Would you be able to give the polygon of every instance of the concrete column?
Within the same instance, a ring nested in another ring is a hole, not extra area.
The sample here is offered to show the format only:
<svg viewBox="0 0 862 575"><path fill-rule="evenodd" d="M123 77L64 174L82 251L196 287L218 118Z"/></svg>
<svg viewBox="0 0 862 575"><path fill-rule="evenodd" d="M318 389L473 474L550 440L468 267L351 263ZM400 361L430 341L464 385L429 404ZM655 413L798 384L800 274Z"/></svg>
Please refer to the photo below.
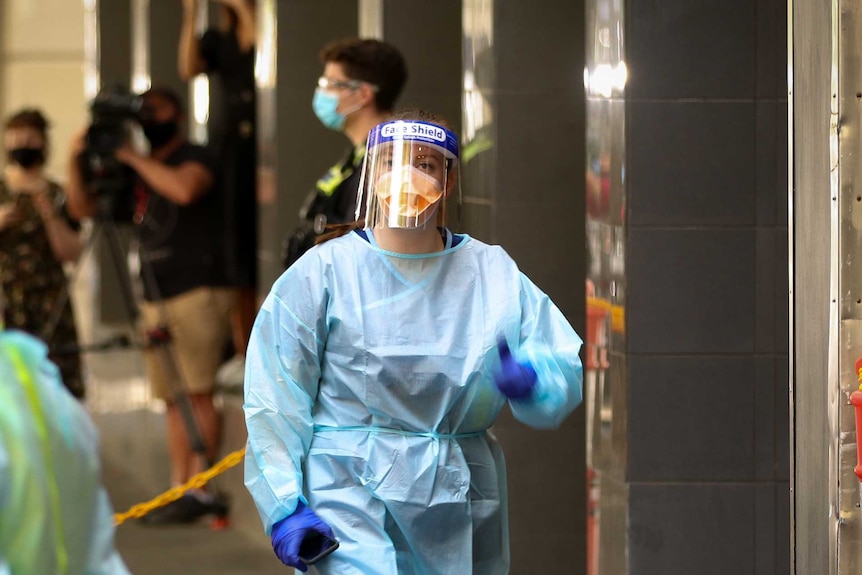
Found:
<svg viewBox="0 0 862 575"><path fill-rule="evenodd" d="M61 0L50 0L43 2L33 2L26 0L4 0L0 5L0 96L0 111L3 118L23 107L40 107L53 123L50 137L54 147L47 166L49 174L59 179L65 179L66 145L73 132L81 127L86 119L83 66L84 62L84 6L82 2L69 2ZM0 158L0 164L5 163L5 158Z"/></svg>
<svg viewBox="0 0 862 575"><path fill-rule="evenodd" d="M128 88L131 77L132 47L131 40L131 0L99 0L97 5L98 23L98 71L102 85L113 84L119 84Z"/></svg>
<svg viewBox="0 0 862 575"><path fill-rule="evenodd" d="M441 115L454 124L455 132L459 132L461 112L461 0L439 0L433 3L433 10L424 0L385 0L383 7L383 39L397 46L403 53L408 65L409 79L399 100L398 107L416 107Z"/></svg>
<svg viewBox="0 0 862 575"><path fill-rule="evenodd" d="M188 84L179 77L177 66L177 51L183 12L182 2L151 0L149 4L148 15L149 13L148 39L149 69L152 85L167 87L184 96L188 94Z"/></svg>
<svg viewBox="0 0 862 575"><path fill-rule="evenodd" d="M261 170L262 202L260 213L260 286L269 286L283 271L280 258L281 240L299 221L298 212L304 199L313 188L318 178L342 155L350 144L343 135L324 128L314 114L311 105L316 83L324 68L318 58L319 50L330 40L357 35L359 11L356 0L280 0L262 3L266 12L259 15L259 26L277 22L277 29L273 24L264 46L266 63L260 67L267 70L267 85L259 94L258 115Z"/></svg>
<svg viewBox="0 0 862 575"><path fill-rule="evenodd" d="M584 279L585 275L584 222L584 102L582 76L584 64L584 4L578 1L544 0L527 4L516 0L463 0L464 73L462 78L464 109L464 229L481 240L504 245L524 272L555 301L580 334L584 334ZM535 431L512 419L507 410L494 428L507 456L512 573L583 573L585 568L585 456L584 411L581 407L556 431Z"/></svg>

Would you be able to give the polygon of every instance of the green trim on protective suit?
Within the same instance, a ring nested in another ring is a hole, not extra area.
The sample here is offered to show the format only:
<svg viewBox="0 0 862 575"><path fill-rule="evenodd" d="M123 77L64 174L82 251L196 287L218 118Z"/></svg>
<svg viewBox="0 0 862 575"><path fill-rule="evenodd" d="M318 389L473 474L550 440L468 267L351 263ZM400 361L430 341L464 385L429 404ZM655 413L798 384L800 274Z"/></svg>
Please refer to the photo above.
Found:
<svg viewBox="0 0 862 575"><path fill-rule="evenodd" d="M37 433L47 482L46 487L48 492L50 509L53 519L57 564L57 574L66 575L68 567L68 557L65 540L56 471L54 467L54 458L51 448L48 427L35 381L23 359L23 352L13 344L2 350L11 358L18 380L24 388L33 418L34 425Z"/></svg>
<svg viewBox="0 0 862 575"><path fill-rule="evenodd" d="M20 495L27 483L44 480L49 500L47 507L40 494L28 489L20 502L26 507L34 507L50 514L54 544L54 553L44 555L56 558L51 567L51 572L67 573L68 560L62 528L62 515L59 504L59 497L53 465L47 427L34 381L34 375L27 365L38 365L38 348L25 339L11 338L3 337L0 349L0 381L4 382L0 387L0 403L8 410L13 407L19 412L13 417L0 417L0 438L9 458L8 469L11 476L9 483L12 491ZM15 519L17 533L6 554L11 565L28 564L23 558L44 553L37 545L42 522L40 514L24 513ZM18 431L26 426L31 428L38 439L38 446L15 440ZM32 465L33 447L40 455L45 477ZM20 402L25 398L29 410Z"/></svg>
<svg viewBox="0 0 862 575"><path fill-rule="evenodd" d="M100 482L97 435L84 409L62 384L57 367L47 359L47 349L43 343L22 332L0 330L0 511L0 572L16 574L129 575L113 544L113 513L106 493Z"/></svg>

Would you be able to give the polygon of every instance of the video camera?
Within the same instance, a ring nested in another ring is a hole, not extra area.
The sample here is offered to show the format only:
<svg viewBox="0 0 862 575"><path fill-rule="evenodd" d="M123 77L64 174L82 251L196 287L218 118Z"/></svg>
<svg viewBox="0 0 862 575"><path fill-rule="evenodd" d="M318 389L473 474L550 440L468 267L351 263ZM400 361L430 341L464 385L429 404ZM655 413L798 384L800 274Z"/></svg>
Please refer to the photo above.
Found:
<svg viewBox="0 0 862 575"><path fill-rule="evenodd" d="M132 122L140 122L142 118L143 100L142 96L133 94L120 87L111 86L102 88L90 105L91 122L87 131L85 149L79 160L84 184L97 196L97 201L99 216L113 220L126 222L131 221L135 209L134 186L134 172L116 159L114 154L117 149L129 142Z"/></svg>

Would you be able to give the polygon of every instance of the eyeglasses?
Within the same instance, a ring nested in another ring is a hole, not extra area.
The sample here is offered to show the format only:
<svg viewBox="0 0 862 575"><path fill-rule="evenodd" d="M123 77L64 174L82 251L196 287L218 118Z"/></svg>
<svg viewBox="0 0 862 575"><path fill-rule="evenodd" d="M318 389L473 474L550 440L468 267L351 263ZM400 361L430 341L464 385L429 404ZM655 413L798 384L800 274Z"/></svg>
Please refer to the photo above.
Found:
<svg viewBox="0 0 862 575"><path fill-rule="evenodd" d="M367 84L372 90L376 92L378 88L371 84L357 80L349 80L343 81L321 76L318 80L318 87L325 90L355 90L364 84Z"/></svg>

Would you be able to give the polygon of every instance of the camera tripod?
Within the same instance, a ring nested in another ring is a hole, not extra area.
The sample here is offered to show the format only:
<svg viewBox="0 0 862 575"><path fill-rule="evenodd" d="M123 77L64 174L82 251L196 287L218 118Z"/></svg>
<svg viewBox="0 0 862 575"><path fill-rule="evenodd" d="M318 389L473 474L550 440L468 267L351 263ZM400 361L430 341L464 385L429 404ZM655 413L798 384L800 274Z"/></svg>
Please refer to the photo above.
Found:
<svg viewBox="0 0 862 575"><path fill-rule="evenodd" d="M155 327L141 334L136 324L139 314L131 278L124 260L123 242L117 222L111 218L99 217L94 220L93 229L82 251L70 285L74 282L86 258L94 249L99 238L103 237L107 246L110 263L118 278L121 298L127 320L136 341L122 335L89 345L80 345L51 348L54 355L100 352L118 349L137 349L150 351L155 355L169 389L169 394L180 415L192 452L201 459L205 469L211 468L216 461L208 452L207 445L195 416L194 409L187 385L180 370L176 350L171 337L166 307L160 296L155 276L149 262L141 259L141 279L157 305L159 320ZM226 526L229 507L228 497L213 484L211 510L215 518L213 526L218 528ZM65 307L68 303L69 293L68 288L55 304L49 321L41 335L44 341L49 341Z"/></svg>

